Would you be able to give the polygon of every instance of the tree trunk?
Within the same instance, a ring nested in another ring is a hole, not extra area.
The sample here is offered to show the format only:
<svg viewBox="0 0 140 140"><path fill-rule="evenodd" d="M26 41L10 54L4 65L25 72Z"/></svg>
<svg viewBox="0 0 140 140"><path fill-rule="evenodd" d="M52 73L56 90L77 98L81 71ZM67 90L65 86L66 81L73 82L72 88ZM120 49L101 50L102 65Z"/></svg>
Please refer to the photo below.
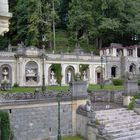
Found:
<svg viewBox="0 0 140 140"><path fill-rule="evenodd" d="M99 49L103 48L102 47L102 38L100 38L98 39L99 43Z"/></svg>

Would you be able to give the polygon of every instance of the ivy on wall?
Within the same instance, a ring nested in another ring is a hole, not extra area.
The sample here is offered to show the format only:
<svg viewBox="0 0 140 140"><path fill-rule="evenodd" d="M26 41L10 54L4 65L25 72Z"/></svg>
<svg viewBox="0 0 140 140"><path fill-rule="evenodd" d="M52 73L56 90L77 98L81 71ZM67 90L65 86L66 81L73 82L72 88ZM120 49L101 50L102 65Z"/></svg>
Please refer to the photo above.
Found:
<svg viewBox="0 0 140 140"><path fill-rule="evenodd" d="M60 85L61 85L62 75L61 73L62 69L61 64L52 64L51 66L51 70L53 70L55 74L55 78L57 79L57 83Z"/></svg>
<svg viewBox="0 0 140 140"><path fill-rule="evenodd" d="M83 77L83 72L84 72L85 70L86 72L89 67L89 65L87 64L81 64L79 65L79 69L81 76L82 79Z"/></svg>
<svg viewBox="0 0 140 140"><path fill-rule="evenodd" d="M10 121L8 112L0 110L0 127L1 131L0 129L1 133L1 140L10 140L11 131L10 128Z"/></svg>

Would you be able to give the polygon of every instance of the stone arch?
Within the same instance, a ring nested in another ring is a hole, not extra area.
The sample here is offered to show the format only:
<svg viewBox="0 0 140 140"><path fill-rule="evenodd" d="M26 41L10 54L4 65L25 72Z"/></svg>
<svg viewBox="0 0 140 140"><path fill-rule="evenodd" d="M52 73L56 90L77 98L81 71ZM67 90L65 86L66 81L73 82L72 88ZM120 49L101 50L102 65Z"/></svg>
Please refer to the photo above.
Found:
<svg viewBox="0 0 140 140"><path fill-rule="evenodd" d="M96 75L96 80L95 80L97 84L101 84L99 83L103 82L104 72L104 68L101 68L101 66L97 66L99 67L96 67L95 71Z"/></svg>
<svg viewBox="0 0 140 140"><path fill-rule="evenodd" d="M57 80L55 76L55 70L53 70L52 65L51 65L48 70L48 84L51 85L57 85Z"/></svg>
<svg viewBox="0 0 140 140"><path fill-rule="evenodd" d="M96 83L99 84L100 84L101 80L101 66L98 66L95 71L96 75Z"/></svg>
<svg viewBox="0 0 140 140"><path fill-rule="evenodd" d="M51 74L52 68L52 64L50 67L49 65L48 72L48 84L50 85Z"/></svg>
<svg viewBox="0 0 140 140"><path fill-rule="evenodd" d="M9 83L13 84L12 83L12 67L8 64L3 64L2 66L1 64L0 71L0 83L1 83L5 80Z"/></svg>
<svg viewBox="0 0 140 140"><path fill-rule="evenodd" d="M65 73L66 77L65 75L65 80L66 84L68 84L74 79L75 71L74 67L72 66L67 66L66 71L65 69Z"/></svg>
<svg viewBox="0 0 140 140"><path fill-rule="evenodd" d="M134 73L132 74L136 74L136 66L133 62L129 67L129 72Z"/></svg>
<svg viewBox="0 0 140 140"><path fill-rule="evenodd" d="M25 76L26 82L25 80L26 84L30 85L34 85L38 83L39 81L38 69L38 65L37 62L33 61L28 61L25 66Z"/></svg>
<svg viewBox="0 0 140 140"><path fill-rule="evenodd" d="M113 78L117 77L117 66L115 65L111 67L111 77Z"/></svg>
<svg viewBox="0 0 140 140"><path fill-rule="evenodd" d="M82 65L84 66L84 64L82 64L79 65L79 70L81 75L81 79L84 81L88 81L90 77L90 73L89 64L86 64L86 68L82 69L81 70Z"/></svg>

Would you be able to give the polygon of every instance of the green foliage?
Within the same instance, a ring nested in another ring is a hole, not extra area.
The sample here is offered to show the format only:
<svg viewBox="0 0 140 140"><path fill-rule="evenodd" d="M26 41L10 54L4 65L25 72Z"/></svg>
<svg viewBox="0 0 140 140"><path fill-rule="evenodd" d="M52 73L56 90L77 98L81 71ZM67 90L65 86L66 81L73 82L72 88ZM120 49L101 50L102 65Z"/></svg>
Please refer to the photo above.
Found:
<svg viewBox="0 0 140 140"><path fill-rule="evenodd" d="M135 98L134 96L131 100L131 101L128 106L128 109L131 110L134 108Z"/></svg>
<svg viewBox="0 0 140 140"><path fill-rule="evenodd" d="M87 64L81 64L80 63L79 68L81 74L82 72L87 70L89 67L89 65Z"/></svg>
<svg viewBox="0 0 140 140"><path fill-rule="evenodd" d="M109 85L105 85L103 89L101 89L99 84L97 85L89 85L88 90L89 91L91 92L92 91L104 90L108 90L112 91L117 90L123 90L125 88L123 86L119 86Z"/></svg>
<svg viewBox="0 0 140 140"><path fill-rule="evenodd" d="M131 101L128 106L128 109L131 110L134 108L134 104L136 99L140 99L140 93L136 93L138 94L134 95L132 99L131 100Z"/></svg>
<svg viewBox="0 0 140 140"><path fill-rule="evenodd" d="M124 85L123 84L124 81L121 79L113 79L112 83L113 81L113 85L118 86Z"/></svg>
<svg viewBox="0 0 140 140"><path fill-rule="evenodd" d="M13 87L19 87L19 84L15 83L14 83Z"/></svg>
<svg viewBox="0 0 140 140"><path fill-rule="evenodd" d="M8 36L10 39L12 44L15 45L20 42L22 41L26 44L24 45L32 45L39 46L43 44L48 45L49 47L49 45L52 40L52 20L53 14L55 18L55 22L58 20L56 12L53 12L52 7L52 1L38 0L31 0L25 1L19 0L15 0L14 5L13 3L12 5L13 1L10 1L10 8L12 13L13 11L13 16L10 21L11 22L10 27L10 33L9 31ZM58 0L54 0L55 2L55 6L59 5L58 4Z"/></svg>
<svg viewBox="0 0 140 140"><path fill-rule="evenodd" d="M138 80L138 86L140 86L140 80Z"/></svg>
<svg viewBox="0 0 140 140"><path fill-rule="evenodd" d="M10 134L11 136L10 131L11 133L10 127L10 123L9 114L7 112L0 110L0 119L1 133L1 140L10 140Z"/></svg>
<svg viewBox="0 0 140 140"><path fill-rule="evenodd" d="M137 28L140 26L139 18L140 20L140 14L139 16L140 11L139 6L140 8L140 1L136 0L135 1L129 0L109 0L105 1L101 0L91 0L93 1L87 0L71 0L69 14L69 22L68 26L71 33L72 38L76 41L80 39L81 38L87 38L87 44L92 40L96 40L96 46L100 47L103 44L109 43L110 45L110 42L118 42L128 44L135 43L137 43L132 40L131 40L133 35L139 35L140 33L140 29Z"/></svg>
<svg viewBox="0 0 140 140"><path fill-rule="evenodd" d="M83 78L83 72L88 70L89 66L88 64L80 64L79 66L79 70L81 75L80 76L82 80Z"/></svg>
<svg viewBox="0 0 140 140"><path fill-rule="evenodd" d="M51 67L52 70L54 71L56 79L57 79L57 83L61 85L62 76L61 71L62 71L61 64L52 64Z"/></svg>

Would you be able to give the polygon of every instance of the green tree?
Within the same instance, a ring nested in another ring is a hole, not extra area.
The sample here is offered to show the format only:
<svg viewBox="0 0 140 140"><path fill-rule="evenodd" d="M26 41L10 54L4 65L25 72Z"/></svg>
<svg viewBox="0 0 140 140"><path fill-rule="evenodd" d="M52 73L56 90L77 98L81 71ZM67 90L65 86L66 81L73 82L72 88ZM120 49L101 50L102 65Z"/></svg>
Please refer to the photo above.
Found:
<svg viewBox="0 0 140 140"><path fill-rule="evenodd" d="M46 0L30 0L26 1L20 0L15 0L15 2L14 4L12 3L14 0L12 0L10 5L11 6L11 10L13 13L13 17L11 20L10 30L8 33L8 35L10 39L12 44L16 45L16 44L21 42L22 41L27 45L35 45L40 46L43 44L47 45L46 46L51 44L52 38L52 21L53 13L55 16L57 15L56 12L54 14L52 8L52 1L50 0L44 1ZM56 5L58 5L57 0L54 0Z"/></svg>
<svg viewBox="0 0 140 140"><path fill-rule="evenodd" d="M133 1L129 0L77 0L72 0L70 4L69 19L69 28L72 33L71 36L73 39L80 40L80 38L86 37L89 39L97 41L95 42L96 46L100 48L102 47L102 43L104 44L108 42L116 41L115 42L119 39L121 42L126 41L124 42L129 42L125 39L130 39L130 43L132 41L131 38L133 34L139 34L140 29L138 29L139 23L140 13L139 11L140 1L136 0Z"/></svg>

